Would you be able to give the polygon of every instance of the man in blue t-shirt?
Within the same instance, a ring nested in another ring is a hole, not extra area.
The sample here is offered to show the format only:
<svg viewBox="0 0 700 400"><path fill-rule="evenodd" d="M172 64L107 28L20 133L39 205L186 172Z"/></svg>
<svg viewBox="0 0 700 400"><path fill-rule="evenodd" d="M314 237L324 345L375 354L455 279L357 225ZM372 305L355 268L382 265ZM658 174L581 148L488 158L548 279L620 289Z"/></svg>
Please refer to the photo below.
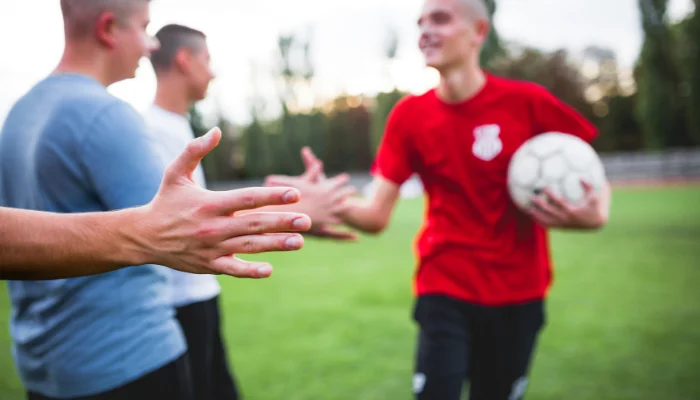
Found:
<svg viewBox="0 0 700 400"><path fill-rule="evenodd" d="M165 169L150 142L142 117L127 104L109 94L105 88L115 82L134 77L140 59L158 46L145 32L149 19L148 0L60 0L65 24L65 48L63 57L54 73L36 85L14 105L0 134L0 206L63 213L94 212L125 209L147 204L156 197ZM48 281L9 281L8 286L12 304L11 329L15 362L30 399L158 399L193 400L184 337L174 318L167 278L162 267L143 265L85 277ZM221 194L216 204L193 213L190 219L199 220L203 214L219 212L220 218L203 236L219 237L220 226L246 225L240 237L229 240L228 251L237 253L249 244L260 251L282 249L278 241L290 241L283 249L299 249L302 239L297 235L254 235L258 233L308 230L308 217L286 213L282 217L266 214L231 217L236 207L223 214L221 207L231 195ZM243 208L267 205L261 193L253 191L242 196ZM219 264L232 271L246 266L236 258L221 254ZM173 253L187 255L180 247L188 243L173 243ZM176 241L182 232L172 232L172 239ZM269 266L258 275L269 276ZM212 196L202 189L201 196Z"/></svg>
<svg viewBox="0 0 700 400"><path fill-rule="evenodd" d="M60 0L65 23L66 48L55 73L40 82L16 103L8 115L1 136L0 156L3 174L2 205L13 207L66 213L117 210L146 204L156 196L165 168L156 158L142 118L131 106L108 93L105 86L134 76L139 60L157 47L157 42L144 33L149 21L148 0L114 0L108 1ZM9 281L8 286L12 304L11 329L15 362L30 399L70 398L121 393L115 397L134 399L154 395L159 398L190 399L185 343L169 302L167 277L159 266L123 269L99 275L61 280L25 282Z"/></svg>

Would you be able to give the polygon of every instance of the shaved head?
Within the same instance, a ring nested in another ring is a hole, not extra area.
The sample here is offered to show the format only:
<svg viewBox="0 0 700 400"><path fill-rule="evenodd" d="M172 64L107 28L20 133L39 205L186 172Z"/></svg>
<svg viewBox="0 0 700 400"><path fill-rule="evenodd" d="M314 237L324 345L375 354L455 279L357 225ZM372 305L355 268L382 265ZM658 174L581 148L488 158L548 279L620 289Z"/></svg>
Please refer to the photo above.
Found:
<svg viewBox="0 0 700 400"><path fill-rule="evenodd" d="M151 0L60 0L61 8L64 20L66 35L70 38L79 38L90 33L95 24L103 13L108 12L113 13L117 21L122 21L128 18L131 13L137 6L148 2Z"/></svg>
<svg viewBox="0 0 700 400"><path fill-rule="evenodd" d="M490 14L486 4L484 0L459 0L464 10L467 17L472 20L490 20Z"/></svg>

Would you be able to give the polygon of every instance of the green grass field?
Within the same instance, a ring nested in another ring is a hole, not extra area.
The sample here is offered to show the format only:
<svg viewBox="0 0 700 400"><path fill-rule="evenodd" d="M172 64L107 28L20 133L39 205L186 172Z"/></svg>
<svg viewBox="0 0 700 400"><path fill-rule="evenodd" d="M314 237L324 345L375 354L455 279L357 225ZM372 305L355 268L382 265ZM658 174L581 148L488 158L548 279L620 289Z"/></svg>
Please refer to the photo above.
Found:
<svg viewBox="0 0 700 400"><path fill-rule="evenodd" d="M700 400L700 187L667 189L619 189L615 191L611 224L598 234L554 233L553 242L556 270L555 283L548 306L548 320L534 364L528 399L609 400ZM404 201L395 215L391 228L382 238L364 237L360 244L340 244L308 240L305 249L297 253L267 255L276 267L274 277L265 281L247 281L222 278L225 332L233 365L247 400L395 400L411 398L411 370L416 330L410 319L411 284L414 262L412 243L422 215L422 201ZM5 286L0 284L0 400L22 399L23 393L12 363L7 325L9 306Z"/></svg>

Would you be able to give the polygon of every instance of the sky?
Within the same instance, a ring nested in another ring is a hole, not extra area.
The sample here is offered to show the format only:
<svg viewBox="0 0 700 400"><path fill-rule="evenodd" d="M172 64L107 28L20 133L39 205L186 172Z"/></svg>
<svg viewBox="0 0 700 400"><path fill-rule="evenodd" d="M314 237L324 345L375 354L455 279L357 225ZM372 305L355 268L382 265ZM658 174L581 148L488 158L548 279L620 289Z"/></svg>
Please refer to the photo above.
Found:
<svg viewBox="0 0 700 400"><path fill-rule="evenodd" d="M311 31L313 54L316 71L314 90L319 96L329 98L340 93L373 94L393 83L401 89L417 93L426 90L436 82L436 73L424 67L417 45L416 22L422 0L192 0L153 0L151 7L151 33L168 23L180 23L202 30L207 34L217 78L211 85L208 98L199 105L206 112L219 108L234 122L245 122L249 117L251 100L255 94L271 101L268 113L273 113L277 90L273 79L276 63L278 34ZM550 50L564 48L575 54L592 45L610 48L617 54L618 62L625 68L634 64L643 40L636 0L499 0L494 23L503 39ZM58 0L0 0L0 117L1 122L14 102L55 67L63 50L62 20ZM155 77L147 60L143 60L135 78L110 86L110 92L142 110L150 104L155 92ZM396 61L389 67L384 59L383 52L390 26L399 33L400 45ZM692 0L670 0L669 14L672 19L680 18L692 10Z"/></svg>

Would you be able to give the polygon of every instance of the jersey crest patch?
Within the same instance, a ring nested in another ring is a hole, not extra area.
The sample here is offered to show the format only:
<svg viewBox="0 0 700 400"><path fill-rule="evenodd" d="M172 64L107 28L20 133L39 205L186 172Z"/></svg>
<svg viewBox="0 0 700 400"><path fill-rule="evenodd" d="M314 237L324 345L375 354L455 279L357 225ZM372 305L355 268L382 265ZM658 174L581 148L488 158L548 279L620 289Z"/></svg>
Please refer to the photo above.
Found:
<svg viewBox="0 0 700 400"><path fill-rule="evenodd" d="M475 140L472 149L474 155L478 158L484 161L492 161L502 150L503 144L499 136L501 131L500 126L495 124L491 124L489 125L485 125L479 126L474 129L474 134Z"/></svg>

